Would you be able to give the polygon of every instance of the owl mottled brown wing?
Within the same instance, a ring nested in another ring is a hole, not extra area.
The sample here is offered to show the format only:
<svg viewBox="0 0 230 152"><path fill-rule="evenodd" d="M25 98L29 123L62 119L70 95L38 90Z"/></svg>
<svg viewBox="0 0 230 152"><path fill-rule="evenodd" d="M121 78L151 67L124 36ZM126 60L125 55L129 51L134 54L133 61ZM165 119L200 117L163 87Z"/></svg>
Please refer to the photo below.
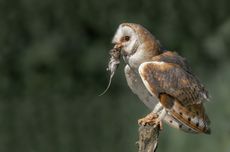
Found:
<svg viewBox="0 0 230 152"><path fill-rule="evenodd" d="M162 93L168 94L169 95L175 98L184 106L188 106L194 104L198 104L208 98L207 96L207 92L204 87L198 80L197 78L190 73L184 70L180 65L172 63L169 63L161 61L152 61L150 62L146 62L141 64L139 68L139 72L142 79L146 87L150 92L157 96Z"/></svg>

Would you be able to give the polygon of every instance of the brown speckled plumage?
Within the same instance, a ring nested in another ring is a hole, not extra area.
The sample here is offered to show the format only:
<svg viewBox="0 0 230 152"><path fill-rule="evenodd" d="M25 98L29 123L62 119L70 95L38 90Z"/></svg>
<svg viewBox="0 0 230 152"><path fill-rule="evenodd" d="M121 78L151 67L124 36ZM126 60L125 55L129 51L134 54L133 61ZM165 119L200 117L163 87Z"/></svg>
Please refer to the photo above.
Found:
<svg viewBox="0 0 230 152"><path fill-rule="evenodd" d="M208 97L207 92L204 87L196 77L192 73L191 68L187 64L184 59L177 54L169 51L167 51L152 58L152 61L144 63L140 66L140 72L141 78L149 85L145 85L151 93L159 97L160 101L165 108L172 117L181 122L179 126L180 130L183 124L194 130L198 133L199 132L210 133L209 124L209 120L206 115L204 110L203 103Z"/></svg>

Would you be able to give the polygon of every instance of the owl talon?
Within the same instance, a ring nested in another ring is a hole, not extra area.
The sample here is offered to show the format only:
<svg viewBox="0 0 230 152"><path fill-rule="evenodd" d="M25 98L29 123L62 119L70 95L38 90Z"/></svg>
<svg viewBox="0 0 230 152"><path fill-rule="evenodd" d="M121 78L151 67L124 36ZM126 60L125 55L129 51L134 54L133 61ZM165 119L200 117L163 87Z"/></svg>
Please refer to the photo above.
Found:
<svg viewBox="0 0 230 152"><path fill-rule="evenodd" d="M144 126L148 125L152 126L160 124L160 123L157 118L158 118L158 115L154 113L151 113L149 114L145 117L138 120L138 124Z"/></svg>

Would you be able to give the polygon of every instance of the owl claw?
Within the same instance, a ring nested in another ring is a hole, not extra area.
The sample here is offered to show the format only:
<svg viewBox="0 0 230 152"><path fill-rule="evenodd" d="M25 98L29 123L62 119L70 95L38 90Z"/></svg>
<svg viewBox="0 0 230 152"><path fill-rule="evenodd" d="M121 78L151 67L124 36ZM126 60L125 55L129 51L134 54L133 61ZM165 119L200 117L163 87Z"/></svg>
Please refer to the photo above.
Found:
<svg viewBox="0 0 230 152"><path fill-rule="evenodd" d="M158 120L158 115L154 113L151 113L149 114L145 117L138 120L138 124L144 126L148 125L151 126L155 126L155 127L159 125L159 126L162 131L162 122Z"/></svg>

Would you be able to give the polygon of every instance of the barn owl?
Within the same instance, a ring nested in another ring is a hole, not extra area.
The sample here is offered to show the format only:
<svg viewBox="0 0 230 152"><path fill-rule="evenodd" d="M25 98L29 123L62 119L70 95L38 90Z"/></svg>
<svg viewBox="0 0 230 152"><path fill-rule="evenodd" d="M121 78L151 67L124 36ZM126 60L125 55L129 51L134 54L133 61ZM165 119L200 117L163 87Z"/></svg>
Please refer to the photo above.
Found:
<svg viewBox="0 0 230 152"><path fill-rule="evenodd" d="M149 31L139 24L129 23L121 23L119 26L113 38L112 42L116 50L120 49L120 53L126 64L124 71L128 85L134 94L136 94L139 98L152 112L145 117L138 120L138 123L142 125L160 125L162 128L162 120L171 126L190 133L203 133L210 134L209 119L205 112L203 102L208 100L208 93L198 79L192 72L190 67L184 58L174 52L162 49L159 42Z"/></svg>

